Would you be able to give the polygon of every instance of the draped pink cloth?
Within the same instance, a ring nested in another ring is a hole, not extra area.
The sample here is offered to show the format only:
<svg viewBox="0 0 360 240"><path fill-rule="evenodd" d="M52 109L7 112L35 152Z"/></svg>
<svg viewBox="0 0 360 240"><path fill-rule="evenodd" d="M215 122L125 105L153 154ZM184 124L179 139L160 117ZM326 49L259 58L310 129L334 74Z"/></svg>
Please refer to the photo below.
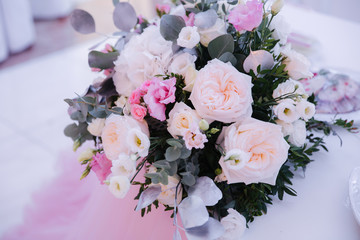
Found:
<svg viewBox="0 0 360 240"><path fill-rule="evenodd" d="M133 211L138 201L132 200L138 192L137 186L132 186L130 191L125 199L117 199L110 193L105 185L100 185L94 174L90 174L85 180L79 181L82 169L75 156L67 154L62 156L61 163L63 165L62 171L56 179L34 195L32 204L25 209L23 224L12 229L3 236L2 240L61 240L136 240L140 239L153 240L172 239L175 229L172 218L170 218L171 212L164 212L162 207L155 209L144 217L140 217L140 212ZM187 239L182 231L182 239Z"/></svg>

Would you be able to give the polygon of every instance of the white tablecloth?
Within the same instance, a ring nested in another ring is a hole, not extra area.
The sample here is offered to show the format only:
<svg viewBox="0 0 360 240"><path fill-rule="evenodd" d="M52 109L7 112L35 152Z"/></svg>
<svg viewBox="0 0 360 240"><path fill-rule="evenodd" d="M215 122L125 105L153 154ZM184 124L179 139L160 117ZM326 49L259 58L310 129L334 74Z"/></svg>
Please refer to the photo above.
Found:
<svg viewBox="0 0 360 240"><path fill-rule="evenodd" d="M69 122L66 112L66 105L61 99L73 96L75 91L81 94L94 77L87 67L87 48L93 44L89 43L78 46L0 71L0 81L2 85L0 99L3 104L0 116L0 152L2 152L0 174L0 237L8 228L22 222L22 209L29 202L31 193L50 180L56 174L55 163L60 151L71 148L71 141L62 135L62 129ZM284 201L275 200L273 205L269 207L267 215L257 218L246 232L243 239L248 240L273 239L284 240L317 240L321 239L334 240L342 239L355 240L360 238L360 228L353 217L349 203L348 192L348 178L352 169L360 164L360 134L354 135L341 131L344 146L340 147L337 137L328 138L327 142L330 152L317 153L314 157L315 161L308 167L305 179L300 172L293 182L299 197L286 196ZM321 43L324 62L316 64L358 70L360 51L358 40L360 33L360 25L301 9L286 7L283 13L292 24L295 30L316 38Z"/></svg>

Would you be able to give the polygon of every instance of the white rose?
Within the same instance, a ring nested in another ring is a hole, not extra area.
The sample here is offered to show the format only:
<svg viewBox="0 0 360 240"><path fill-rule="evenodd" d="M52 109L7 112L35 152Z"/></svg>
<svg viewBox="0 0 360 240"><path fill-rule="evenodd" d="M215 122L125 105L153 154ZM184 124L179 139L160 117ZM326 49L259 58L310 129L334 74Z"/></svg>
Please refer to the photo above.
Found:
<svg viewBox="0 0 360 240"><path fill-rule="evenodd" d="M229 214L225 217L221 219L221 223L225 229L225 234L221 237L217 239L219 240L239 240L244 233L246 228L246 221L245 217L235 210L236 209L229 208L228 211Z"/></svg>
<svg viewBox="0 0 360 240"><path fill-rule="evenodd" d="M223 19L218 18L215 24L211 27L207 29L199 29L200 37L200 43L206 47L208 47L208 44L214 39L218 37L227 33L226 29L226 25Z"/></svg>
<svg viewBox="0 0 360 240"><path fill-rule="evenodd" d="M131 151L135 153L139 153L137 154L142 157L146 157L148 154L148 153L150 146L150 142L149 137L145 134L139 129L138 128L134 128L130 130L129 131L127 135L126 141L129 146Z"/></svg>
<svg viewBox="0 0 360 240"><path fill-rule="evenodd" d="M305 122L301 120L297 120L292 124L293 126L293 131L289 136L289 142L298 147L300 147L304 145L306 140L306 126Z"/></svg>
<svg viewBox="0 0 360 240"><path fill-rule="evenodd" d="M181 52L183 53L178 54L175 56L174 56L173 60L170 65L168 71L174 73L179 74L185 76L187 72L189 67L195 68L195 62L197 58L197 57L193 55L186 52Z"/></svg>
<svg viewBox="0 0 360 240"><path fill-rule="evenodd" d="M130 181L127 177L123 176L113 176L110 178L109 191L117 198L124 198L128 192L130 188Z"/></svg>
<svg viewBox="0 0 360 240"><path fill-rule="evenodd" d="M274 113L278 118L279 119L287 123L291 123L299 119L299 115L296 110L296 108L294 104L295 103L293 100L289 99L284 99L286 100L282 100L278 105L274 106L273 111L274 109Z"/></svg>
<svg viewBox="0 0 360 240"><path fill-rule="evenodd" d="M274 99L281 97L285 95L292 94L304 95L305 93L304 87L303 86L301 82L295 81L290 79L278 85L278 87L273 91L273 95L272 95Z"/></svg>
<svg viewBox="0 0 360 240"><path fill-rule="evenodd" d="M310 71L310 63L308 59L303 55L299 53L294 50L292 50L290 45L286 45L281 51L282 55L286 57L286 59L282 62L286 65L285 70L289 72L288 73L291 78L295 80L300 80L300 79L312 77L313 75Z"/></svg>
<svg viewBox="0 0 360 240"><path fill-rule="evenodd" d="M113 79L116 90L120 95L130 96L131 92L141 85L145 80L149 79L158 74L165 74L167 70L169 62L170 62L173 55L172 48L172 42L165 40L161 35L158 26L154 26L152 25L145 29L144 32L140 35L133 36L125 46L117 60L115 62L115 72Z"/></svg>
<svg viewBox="0 0 360 240"><path fill-rule="evenodd" d="M198 74L198 72L195 67L189 67L186 72L185 77L185 84L186 86L182 89L189 92L192 92L193 87Z"/></svg>
<svg viewBox="0 0 360 240"><path fill-rule="evenodd" d="M158 199L159 202L165 205L170 205L168 206L173 207L174 205L176 193L176 187L178 184L180 180L180 177L177 175L173 175L175 176L169 176L168 179L168 184L166 185L160 184L162 192L160 194L157 199ZM182 199L182 190L181 183L178 188L177 195L177 204L181 204L180 203Z"/></svg>
<svg viewBox="0 0 360 240"><path fill-rule="evenodd" d="M79 155L78 160L80 163L86 160L92 159L93 155L94 155L95 151L94 149L89 148L83 152Z"/></svg>
<svg viewBox="0 0 360 240"><path fill-rule="evenodd" d="M279 15L279 16L274 17L269 27L273 31L272 35L274 39L280 40L279 43L283 45L287 43L288 36L289 36L291 32L291 28L289 24L285 21L284 17Z"/></svg>
<svg viewBox="0 0 360 240"><path fill-rule="evenodd" d="M314 104L309 102L305 100L301 100L296 106L296 110L300 116L302 118L306 121L307 121L313 117L315 113L315 106Z"/></svg>
<svg viewBox="0 0 360 240"><path fill-rule="evenodd" d="M188 26L187 27L183 27L180 32L177 40L177 44L182 47L184 47L190 49L194 48L200 41L200 36L197 30L197 27L193 26L194 27Z"/></svg>
<svg viewBox="0 0 360 240"><path fill-rule="evenodd" d="M129 179L133 177L136 171L136 161L133 161L128 155L124 154L120 154L117 160L113 160L112 163L111 172L115 175L125 176L129 178Z"/></svg>
<svg viewBox="0 0 360 240"><path fill-rule="evenodd" d="M167 120L168 124L168 128L167 129L170 134L174 137L179 136L183 136L184 131L191 128L189 127L194 123L198 124L201 119L198 115L196 111L185 104L185 103L181 102L177 102L172 109L169 114L169 119Z"/></svg>
<svg viewBox="0 0 360 240"><path fill-rule="evenodd" d="M271 12L273 15L277 15L280 11L284 5L284 0L274 0L276 1L272 4L271 8Z"/></svg>
<svg viewBox="0 0 360 240"><path fill-rule="evenodd" d="M94 136L101 136L103 128L104 128L105 124L105 119L103 118L94 118L90 124L88 125L87 129L91 135L92 134Z"/></svg>

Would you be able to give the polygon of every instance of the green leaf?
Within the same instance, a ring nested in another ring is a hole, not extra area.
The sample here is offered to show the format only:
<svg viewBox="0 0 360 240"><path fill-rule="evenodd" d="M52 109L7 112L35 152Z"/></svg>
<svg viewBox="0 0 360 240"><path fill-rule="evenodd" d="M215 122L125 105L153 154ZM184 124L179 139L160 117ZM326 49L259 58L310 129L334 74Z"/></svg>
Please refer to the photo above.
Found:
<svg viewBox="0 0 360 240"><path fill-rule="evenodd" d="M234 41L232 35L228 34L226 34L218 37L211 41L208 46L208 50L210 55L214 60L214 58L218 58L222 55L227 52L233 53L234 49Z"/></svg>
<svg viewBox="0 0 360 240"><path fill-rule="evenodd" d="M78 127L75 123L68 125L64 130L64 132L65 136L73 138L76 138L78 135L79 134Z"/></svg>
<svg viewBox="0 0 360 240"><path fill-rule="evenodd" d="M187 146L183 146L183 148L181 150L181 154L180 158L182 159L186 159L190 157L192 152L192 151L187 148L185 147Z"/></svg>
<svg viewBox="0 0 360 240"><path fill-rule="evenodd" d="M71 14L70 18L70 22L73 28L78 32L84 34L90 34L95 32L95 23L94 19L91 14L86 11L78 9L75 9Z"/></svg>
<svg viewBox="0 0 360 240"><path fill-rule="evenodd" d="M184 19L182 17L173 15L163 15L160 22L160 32L164 39L170 41L176 41L182 28L186 26Z"/></svg>
<svg viewBox="0 0 360 240"><path fill-rule="evenodd" d="M192 186L196 183L196 179L195 178L191 173L192 172L184 172L179 174L182 175L182 180L181 180L183 184L188 186Z"/></svg>
<svg viewBox="0 0 360 240"><path fill-rule="evenodd" d="M169 139L167 139L166 142L168 144L171 146L181 148L183 147L183 145L181 141L177 139L171 138Z"/></svg>
<svg viewBox="0 0 360 240"><path fill-rule="evenodd" d="M114 67L114 61L118 58L119 54L118 52L103 53L98 51L91 51L88 56L88 62L89 66L93 68L106 69Z"/></svg>
<svg viewBox="0 0 360 240"><path fill-rule="evenodd" d="M227 63L225 62L229 62L234 66L236 66L237 62L237 60L235 56L231 53L230 52L226 52L220 56L219 59L221 61Z"/></svg>
<svg viewBox="0 0 360 240"><path fill-rule="evenodd" d="M130 30L136 26L138 19L135 11L131 4L127 2L120 2L116 4L113 14L113 21L115 26L121 30L128 32L130 32Z"/></svg>
<svg viewBox="0 0 360 240"><path fill-rule="evenodd" d="M171 162L176 160L180 158L181 154L181 149L177 147L168 147L165 153L165 156L166 160Z"/></svg>

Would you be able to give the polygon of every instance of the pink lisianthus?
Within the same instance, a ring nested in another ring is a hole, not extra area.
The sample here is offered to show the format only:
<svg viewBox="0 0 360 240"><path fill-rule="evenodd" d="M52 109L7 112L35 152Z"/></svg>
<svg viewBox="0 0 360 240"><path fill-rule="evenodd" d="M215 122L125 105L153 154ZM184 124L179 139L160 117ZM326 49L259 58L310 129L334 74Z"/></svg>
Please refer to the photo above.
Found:
<svg viewBox="0 0 360 240"><path fill-rule="evenodd" d="M112 162L106 157L105 153L97 153L97 154L93 156L93 160L92 160L90 165L92 170L93 170L101 183L102 184L104 184L104 182L109 174L111 173Z"/></svg>
<svg viewBox="0 0 360 240"><path fill-rule="evenodd" d="M186 17L186 14L183 18L186 24L186 26L194 26L195 17L195 13L191 12L188 17L187 15Z"/></svg>
<svg viewBox="0 0 360 240"><path fill-rule="evenodd" d="M204 148L204 143L208 142L208 141L205 134L201 133L198 126L194 124L194 125L191 126L190 129L185 130L183 136L184 134L184 139L186 147L190 150L193 148L200 149Z"/></svg>
<svg viewBox="0 0 360 240"><path fill-rule="evenodd" d="M166 109L165 105L171 103L175 102L175 94L176 88L175 86L176 82L176 78L172 78L163 81L157 78L153 78L147 93L144 97L144 101L147 105L150 115L155 118L161 121L166 121L165 111Z"/></svg>
<svg viewBox="0 0 360 240"><path fill-rule="evenodd" d="M143 97L148 91L150 84L151 86L152 81L151 80L147 80L143 82L139 89L140 89L140 90Z"/></svg>
<svg viewBox="0 0 360 240"><path fill-rule="evenodd" d="M138 104L134 104L132 105L131 106L131 114L133 117L135 119L139 121L143 120L147 113L147 109L144 107Z"/></svg>
<svg viewBox="0 0 360 240"><path fill-rule="evenodd" d="M138 15L138 24L142 24L144 21L144 19L142 15Z"/></svg>
<svg viewBox="0 0 360 240"><path fill-rule="evenodd" d="M263 3L257 0L253 0L246 2L246 6L241 4L236 7L230 11L228 19L231 24L239 31L245 30L250 31L259 26L262 20L263 14Z"/></svg>
<svg viewBox="0 0 360 240"><path fill-rule="evenodd" d="M129 103L132 104L140 104L140 102L142 95L140 90L139 89L135 89L137 90L134 90L131 94L129 98Z"/></svg>

